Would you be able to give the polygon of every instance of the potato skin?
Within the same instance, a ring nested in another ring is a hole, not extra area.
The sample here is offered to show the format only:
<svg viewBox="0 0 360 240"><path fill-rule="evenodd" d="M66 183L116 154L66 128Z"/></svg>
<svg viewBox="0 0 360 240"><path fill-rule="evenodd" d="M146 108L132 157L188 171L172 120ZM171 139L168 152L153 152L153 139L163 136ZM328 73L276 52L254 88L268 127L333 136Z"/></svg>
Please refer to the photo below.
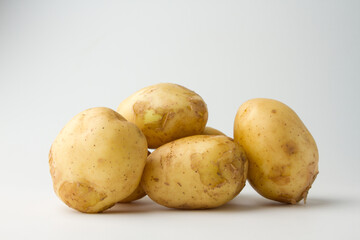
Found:
<svg viewBox="0 0 360 240"><path fill-rule="evenodd" d="M119 113L107 108L91 108L80 113L70 120L57 136L50 149L49 158L50 171L53 182L54 191L68 206L81 212L92 213L100 212L105 210L131 194L139 184L142 172L146 162L147 152L147 145L145 137L141 131L133 124L126 121Z"/></svg>
<svg viewBox="0 0 360 240"><path fill-rule="evenodd" d="M206 126L202 134L203 135L222 135L226 136L225 134L218 130L214 128L207 126Z"/></svg>
<svg viewBox="0 0 360 240"><path fill-rule="evenodd" d="M156 148L166 143L176 139L192 135L201 134L205 127L208 117L207 107L203 99L196 93L186 88L176 84L166 83L162 83L144 88L135 93L120 103L117 111L129 121L134 123L139 127L146 137L149 148Z"/></svg>
<svg viewBox="0 0 360 240"><path fill-rule="evenodd" d="M130 202L138 200L146 196L146 194L141 185L139 181L139 184L135 190L127 197L118 202L119 203L130 203ZM147 155L148 157L151 153L152 152L148 151Z"/></svg>
<svg viewBox="0 0 360 240"><path fill-rule="evenodd" d="M306 200L307 194L318 173L318 150L315 141L310 133L296 113L286 105L276 100L259 98L250 100L241 105L236 115L234 126L234 140L243 146L249 160L249 167L248 180L255 190L264 197L281 202L294 204L298 202L302 199Z"/></svg>
<svg viewBox="0 0 360 240"><path fill-rule="evenodd" d="M127 197L118 202L119 203L130 203L130 202L138 200L144 197L145 195L146 197L146 194L142 187L139 182L139 184L135 190Z"/></svg>
<svg viewBox="0 0 360 240"><path fill-rule="evenodd" d="M162 205L170 208L189 209L204 209L217 207L222 205L229 201L239 194L245 184L248 165L245 153L239 145L235 143L232 139L225 136L213 136L197 135L176 140L162 146L157 149L148 157L141 182L143 188L149 197L156 202Z"/></svg>

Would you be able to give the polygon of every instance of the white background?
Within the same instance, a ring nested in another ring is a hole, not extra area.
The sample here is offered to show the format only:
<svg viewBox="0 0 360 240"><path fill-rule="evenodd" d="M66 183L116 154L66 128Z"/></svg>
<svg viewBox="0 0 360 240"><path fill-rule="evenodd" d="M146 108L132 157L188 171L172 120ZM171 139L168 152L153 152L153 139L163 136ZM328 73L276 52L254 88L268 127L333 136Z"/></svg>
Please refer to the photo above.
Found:
<svg viewBox="0 0 360 240"><path fill-rule="evenodd" d="M159 1L1 1L0 6L0 184L1 190L0 239L103 239L107 238L128 239L140 238L161 239L225 239L229 238L250 239L354 239L360 237L360 175L359 150L360 94L360 1ZM237 198L221 208L203 211L183 211L164 208L146 198L132 204L119 205L104 214L81 214L65 206L53 193L47 157L50 146L60 130L75 114L90 107L103 106L115 109L122 100L139 89L160 82L178 83L195 91L205 99L209 110L208 124L232 136L233 121L238 107L246 100L257 97L273 98L285 102L297 112L317 141L320 154L320 173L309 193L307 204L285 205L261 198L248 184Z"/></svg>

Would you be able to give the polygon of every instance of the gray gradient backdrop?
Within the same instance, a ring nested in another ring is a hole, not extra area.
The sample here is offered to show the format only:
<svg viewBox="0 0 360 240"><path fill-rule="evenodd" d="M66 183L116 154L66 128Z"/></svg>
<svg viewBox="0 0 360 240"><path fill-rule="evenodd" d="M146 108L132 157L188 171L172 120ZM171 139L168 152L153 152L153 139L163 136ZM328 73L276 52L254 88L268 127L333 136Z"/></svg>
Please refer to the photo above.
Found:
<svg viewBox="0 0 360 240"><path fill-rule="evenodd" d="M320 154L320 173L309 195L309 202L312 195L322 199L359 199L360 176L359 172L360 72L360 1L140 1L0 1L0 143L1 153L0 186L2 190L2 199L9 209L21 205L23 210L46 206L45 201L58 203L47 208L56 208L60 211L66 209L53 194L47 160L48 151L52 142L60 130L75 114L90 107L103 106L115 109L122 100L140 88L161 82L178 83L195 91L203 97L209 108L209 124L232 137L233 121L238 107L246 100L257 97L273 98L285 102L297 112L317 141ZM5 215L1 220L7 228L4 234L10 234L17 229L14 224L21 216L15 217L10 210ZM25 221L21 222L20 227L32 220L29 212ZM30 200L37 196L45 196L35 204ZM350 235L359 234L359 230L350 227ZM244 193L254 193L248 184ZM49 229L57 230L54 222ZM349 211L343 221L352 216ZM312 236L319 236L315 229Z"/></svg>

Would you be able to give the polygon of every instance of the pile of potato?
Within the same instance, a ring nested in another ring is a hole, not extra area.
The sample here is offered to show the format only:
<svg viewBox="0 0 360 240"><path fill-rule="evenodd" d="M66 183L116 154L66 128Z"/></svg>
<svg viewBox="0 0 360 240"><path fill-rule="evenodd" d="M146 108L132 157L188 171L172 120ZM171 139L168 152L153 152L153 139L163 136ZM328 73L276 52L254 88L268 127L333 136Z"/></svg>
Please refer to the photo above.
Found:
<svg viewBox="0 0 360 240"><path fill-rule="evenodd" d="M82 212L91 213L102 212L117 203L125 203L139 199L147 194L152 200L166 207L184 209L205 209L221 206L238 195L245 185L246 179L257 192L268 199L294 204L307 197L308 192L318 173L318 152L316 144L312 136L295 112L283 103L269 99L252 99L241 105L234 120L234 139L228 137L216 129L206 127L208 112L205 102L198 94L184 87L175 84L163 83L143 88L121 102L117 110L101 107L88 109L75 116L61 131L52 144L49 155L49 164L55 192L68 206ZM151 154L147 148L155 149Z"/></svg>

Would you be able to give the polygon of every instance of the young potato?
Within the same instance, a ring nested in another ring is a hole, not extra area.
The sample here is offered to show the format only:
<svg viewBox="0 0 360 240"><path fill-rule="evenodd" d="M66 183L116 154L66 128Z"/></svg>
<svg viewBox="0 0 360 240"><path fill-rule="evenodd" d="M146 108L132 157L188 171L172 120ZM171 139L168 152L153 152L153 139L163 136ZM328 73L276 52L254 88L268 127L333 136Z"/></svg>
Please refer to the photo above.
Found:
<svg viewBox="0 0 360 240"><path fill-rule="evenodd" d="M50 172L52 177L54 190L61 200L65 202L68 206L82 212L91 213L101 212L105 210L121 200L127 197L135 190L139 183L146 162L147 154L147 144L146 139L142 132L132 123L128 122L119 113L107 108L93 108L84 111L75 116L61 131L53 143L50 150L49 157Z"/></svg>
<svg viewBox="0 0 360 240"><path fill-rule="evenodd" d="M202 134L203 135L222 135L226 136L225 134L218 130L214 128L206 126Z"/></svg>
<svg viewBox="0 0 360 240"><path fill-rule="evenodd" d="M148 157L141 182L143 188L150 198L161 205L171 208L188 209L202 209L218 207L229 201L239 194L245 184L248 165L244 150L230 138L223 136L215 136L197 135L176 140L162 146L157 149Z"/></svg>
<svg viewBox="0 0 360 240"><path fill-rule="evenodd" d="M130 203L130 202L138 200L146 196L146 194L142 187L140 183L139 184L135 190L127 197L118 202L119 203ZM151 153L152 152L148 151L147 155L148 157Z"/></svg>
<svg viewBox="0 0 360 240"><path fill-rule="evenodd" d="M203 99L196 93L184 87L175 84L167 83L163 83L147 87L135 93L120 103L117 111L129 121L134 123L139 127L146 137L149 148L156 148L166 143L176 139L192 135L201 134L205 127L208 117L207 107Z"/></svg>
<svg viewBox="0 0 360 240"><path fill-rule="evenodd" d="M311 134L297 115L293 110L284 104L278 101L270 99L253 99L244 103L237 112L234 124L234 140L243 146L249 160L249 168L248 179L250 183L256 191L266 198L282 202L294 204L298 202L302 199L306 200L308 192L318 173L318 150L315 142Z"/></svg>

